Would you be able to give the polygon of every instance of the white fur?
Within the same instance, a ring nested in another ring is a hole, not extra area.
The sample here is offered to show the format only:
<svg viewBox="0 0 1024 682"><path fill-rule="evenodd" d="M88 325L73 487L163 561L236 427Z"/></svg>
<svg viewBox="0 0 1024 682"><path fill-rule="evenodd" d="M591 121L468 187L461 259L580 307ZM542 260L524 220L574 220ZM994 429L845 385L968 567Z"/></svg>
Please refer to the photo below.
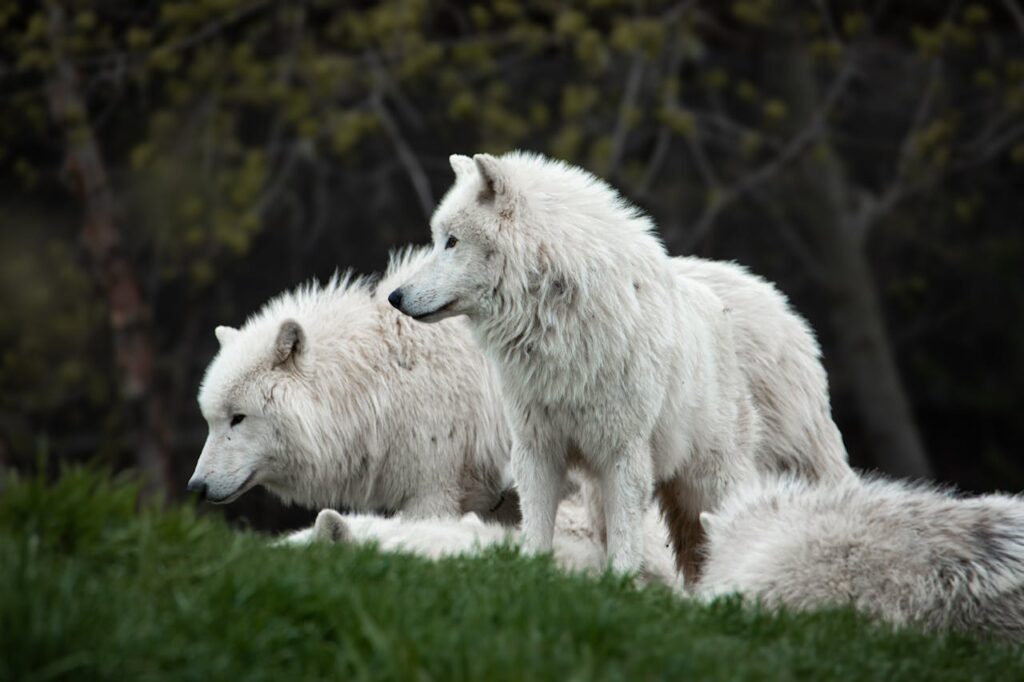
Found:
<svg viewBox="0 0 1024 682"><path fill-rule="evenodd" d="M611 562L616 569L633 571L642 563L637 527L657 482L683 567L694 570L692 529L700 509L714 509L732 486L760 474L761 417L752 400L753 388L741 365L734 314L711 287L686 274L667 256L650 220L600 180L582 170L532 154L514 153L503 156L452 157L457 180L432 217L434 251L391 298L403 312L428 323L465 313L482 348L498 368L511 419L513 436L512 467L522 502L524 546L529 552L551 549L560 486L570 464L580 464L598 480ZM836 459L811 450L803 457ZM821 401L815 386L810 399Z"/></svg>
<svg viewBox="0 0 1024 682"><path fill-rule="evenodd" d="M676 257L672 262L677 274L708 285L722 301L732 319L739 362L762 420L762 435L756 457L759 470L767 474L790 473L810 481L839 481L853 478L840 432L832 419L827 376L821 361L821 352L815 336L804 319L791 308L787 299L774 285L735 263L714 261L693 257Z"/></svg>
<svg viewBox="0 0 1024 682"><path fill-rule="evenodd" d="M320 512L313 527L295 532L280 539L277 544L304 545L316 542L376 543L382 551L409 553L433 559L445 556L477 553L489 546L504 544L516 544L520 541L519 532L495 523L484 523L474 514L468 514L461 518L420 520L396 517L389 518L367 515L341 515L329 508ZM594 533L581 493L573 493L560 506L556 523L553 557L558 565L567 570L598 572L606 567L603 541ZM665 528L656 510L652 508L645 517L642 530L644 543L645 570L640 577L646 582L657 582L681 591L682 581L676 569Z"/></svg>
<svg viewBox="0 0 1024 682"><path fill-rule="evenodd" d="M493 372L480 354L462 320L431 327L417 324L396 312L382 297L417 267L423 256L408 252L395 259L377 292L365 279L336 278L324 287L310 285L272 300L238 330L220 326L216 333L223 346L206 371L198 402L211 430L193 475L192 486L204 484L212 502L230 502L258 483L286 502L312 507L341 506L357 511L397 510L412 516L454 516L467 511L489 512L510 484L507 465L510 440ZM235 414L246 416L240 424L229 426Z"/></svg>
<svg viewBox="0 0 1024 682"><path fill-rule="evenodd" d="M929 628L978 631L1024 641L1024 498L1000 495L960 498L945 490L876 479L829 485L814 485L792 480L772 481L738 488L715 513L701 515L709 537L705 573L695 591L706 599L734 591L774 606L805 609L848 604L896 625L913 624Z"/></svg>

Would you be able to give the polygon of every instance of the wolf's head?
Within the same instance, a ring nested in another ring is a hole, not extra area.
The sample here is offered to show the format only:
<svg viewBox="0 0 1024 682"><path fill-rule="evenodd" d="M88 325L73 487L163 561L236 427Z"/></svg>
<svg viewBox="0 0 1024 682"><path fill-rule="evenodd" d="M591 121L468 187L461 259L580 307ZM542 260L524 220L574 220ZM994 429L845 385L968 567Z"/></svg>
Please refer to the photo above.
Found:
<svg viewBox="0 0 1024 682"><path fill-rule="evenodd" d="M623 249L631 249L644 257L664 254L664 247L654 234L651 221L603 181L583 169L528 152L513 152L497 157L486 154L449 157L457 180L436 209L431 221L433 248L418 270L388 296L391 304L406 314L429 323L464 313L474 320L507 313L507 301L529 299L554 303L574 300L574 295L620 259Z"/></svg>
<svg viewBox="0 0 1024 682"><path fill-rule="evenodd" d="M449 159L457 180L437 207L431 221L433 250L416 273L388 296L389 302L404 313L424 322L436 322L455 315L466 314L472 317L493 292L498 283L501 268L497 260L507 254L502 244L520 207L521 196L504 160L478 153L474 158L454 154Z"/></svg>
<svg viewBox="0 0 1024 682"><path fill-rule="evenodd" d="M315 543L324 543L328 544L353 542L353 538L351 530L346 522L345 517L333 509L323 509L319 513L312 527L293 532L279 539L275 545L307 545Z"/></svg>
<svg viewBox="0 0 1024 682"><path fill-rule="evenodd" d="M221 346L219 353L208 368L199 393L199 405L209 428L208 437L187 488L214 503L230 503L255 485L272 482L283 473L289 448L294 446L286 439L297 431L293 425L296 409L284 406L292 402L297 388L301 383L304 363L308 354L304 330L296 321L288 319L275 325L267 322L240 331L229 327L218 327L215 332Z"/></svg>

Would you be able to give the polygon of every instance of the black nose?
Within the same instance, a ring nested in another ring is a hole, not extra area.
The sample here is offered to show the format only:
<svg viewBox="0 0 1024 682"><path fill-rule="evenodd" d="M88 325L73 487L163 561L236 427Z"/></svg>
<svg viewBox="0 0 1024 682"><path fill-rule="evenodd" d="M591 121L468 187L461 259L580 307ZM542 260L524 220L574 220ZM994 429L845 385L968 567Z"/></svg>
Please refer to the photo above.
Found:
<svg viewBox="0 0 1024 682"><path fill-rule="evenodd" d="M389 303L395 308L400 310L403 296L401 289L396 289L391 292L388 298Z"/></svg>
<svg viewBox="0 0 1024 682"><path fill-rule="evenodd" d="M197 493L200 499L203 500L207 497L207 484L202 479L194 479L189 481L187 488L188 491Z"/></svg>

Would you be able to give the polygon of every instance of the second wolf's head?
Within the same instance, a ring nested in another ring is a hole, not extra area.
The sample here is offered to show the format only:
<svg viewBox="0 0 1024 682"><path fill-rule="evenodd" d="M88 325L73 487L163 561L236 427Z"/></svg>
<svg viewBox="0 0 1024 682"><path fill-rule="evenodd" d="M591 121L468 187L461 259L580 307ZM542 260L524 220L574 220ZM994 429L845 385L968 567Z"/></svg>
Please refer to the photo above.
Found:
<svg viewBox="0 0 1024 682"><path fill-rule="evenodd" d="M576 295L605 280L625 251L635 251L642 257L665 253L660 241L652 232L652 223L605 182L585 170L534 153L514 152L499 157L483 154L449 157L456 179L431 219L433 250L416 272L388 296L392 306L421 321L434 322L456 315L467 315L472 320L497 316L509 317L509 306L522 305L526 301L544 302L548 311L576 301Z"/></svg>
<svg viewBox="0 0 1024 682"><path fill-rule="evenodd" d="M432 323L459 314L475 315L493 293L500 278L501 265L496 261L506 253L501 242L503 228L510 222L517 196L500 161L488 155L478 155L472 159L459 155L451 155L450 161L457 179L437 209L431 221L433 251L420 269L400 287L391 292L388 299L396 308L418 320Z"/></svg>

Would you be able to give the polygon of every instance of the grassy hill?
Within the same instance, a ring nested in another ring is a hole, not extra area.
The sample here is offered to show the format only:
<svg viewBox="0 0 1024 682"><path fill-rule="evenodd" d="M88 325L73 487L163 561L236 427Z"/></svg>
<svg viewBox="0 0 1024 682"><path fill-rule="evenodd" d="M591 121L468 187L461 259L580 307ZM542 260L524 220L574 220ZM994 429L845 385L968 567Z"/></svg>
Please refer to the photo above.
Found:
<svg viewBox="0 0 1024 682"><path fill-rule="evenodd" d="M597 580L561 574L545 560L522 558L506 548L478 558L432 562L347 547L273 548L260 535L235 531L217 519L198 516L192 508L138 509L135 485L77 469L54 483L8 476L0 488L0 680L427 680L580 680L603 679L821 680L1024 679L1024 654L1014 648L958 637L936 637L875 627L848 611L808 614L769 614L728 599L706 608L685 602L658 588L636 589L613 576Z"/></svg>

